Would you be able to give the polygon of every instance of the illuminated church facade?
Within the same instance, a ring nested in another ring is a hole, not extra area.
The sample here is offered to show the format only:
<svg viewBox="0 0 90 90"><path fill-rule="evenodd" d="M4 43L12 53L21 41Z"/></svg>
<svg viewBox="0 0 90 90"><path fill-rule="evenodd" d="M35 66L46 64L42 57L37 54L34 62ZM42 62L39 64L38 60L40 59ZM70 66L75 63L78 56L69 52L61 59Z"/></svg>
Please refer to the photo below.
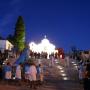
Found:
<svg viewBox="0 0 90 90"><path fill-rule="evenodd" d="M40 53L40 55L43 51L43 53L47 53L47 58L49 58L49 57L52 53L55 57L56 53L58 55L60 51L59 52L57 48L56 50L56 46L49 41L45 35L44 39L41 40L41 42L36 44L37 43L33 42L29 43L30 50L35 53ZM62 55L60 55L60 58L62 58Z"/></svg>

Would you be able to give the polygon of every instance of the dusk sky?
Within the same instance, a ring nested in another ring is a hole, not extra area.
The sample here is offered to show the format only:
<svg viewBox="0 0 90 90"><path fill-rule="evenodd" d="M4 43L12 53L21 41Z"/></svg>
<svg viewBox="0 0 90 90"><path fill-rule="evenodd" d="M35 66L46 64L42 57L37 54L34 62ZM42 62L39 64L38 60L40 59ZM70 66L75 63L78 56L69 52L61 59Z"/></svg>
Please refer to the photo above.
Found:
<svg viewBox="0 0 90 90"><path fill-rule="evenodd" d="M64 48L64 50L69 50L71 46L75 46L80 49L87 50L89 49L90 51L90 0L0 0L0 36L6 37L10 34L14 35L13 34L15 29L15 24L19 15L23 16L23 18L25 23L26 31L26 40L29 42L33 41L40 42L44 37L45 34L49 40L58 47Z"/></svg>

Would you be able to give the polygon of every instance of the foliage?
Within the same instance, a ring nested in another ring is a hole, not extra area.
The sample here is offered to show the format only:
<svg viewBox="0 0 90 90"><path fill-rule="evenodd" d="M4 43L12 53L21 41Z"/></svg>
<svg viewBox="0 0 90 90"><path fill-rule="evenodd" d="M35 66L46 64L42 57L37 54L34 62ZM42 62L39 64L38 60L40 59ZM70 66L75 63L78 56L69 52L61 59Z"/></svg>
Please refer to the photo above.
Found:
<svg viewBox="0 0 90 90"><path fill-rule="evenodd" d="M21 52L24 48L25 46L25 27L24 22L22 16L19 16L17 21L16 24L15 28L14 39L15 47L16 47L19 49L17 50Z"/></svg>

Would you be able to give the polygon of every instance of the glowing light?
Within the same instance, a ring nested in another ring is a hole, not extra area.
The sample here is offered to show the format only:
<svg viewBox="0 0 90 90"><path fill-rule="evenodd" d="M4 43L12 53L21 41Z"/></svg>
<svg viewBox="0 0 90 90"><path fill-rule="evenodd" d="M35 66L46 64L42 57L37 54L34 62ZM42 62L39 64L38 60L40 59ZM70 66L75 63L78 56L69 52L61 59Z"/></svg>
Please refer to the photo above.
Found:
<svg viewBox="0 0 90 90"><path fill-rule="evenodd" d="M46 35L45 37L42 41L41 39L41 43L37 44L33 42L32 42L29 44L30 48L30 50L33 50L31 51L39 53L46 52L48 55L55 52L55 45L51 44L47 38L46 39Z"/></svg>
<svg viewBox="0 0 90 90"><path fill-rule="evenodd" d="M64 70L59 71L62 72L64 72Z"/></svg>
<svg viewBox="0 0 90 90"><path fill-rule="evenodd" d="M65 76L67 75L64 73L60 75Z"/></svg>
<svg viewBox="0 0 90 90"><path fill-rule="evenodd" d="M77 64L72 64L75 66L77 66Z"/></svg>
<svg viewBox="0 0 90 90"><path fill-rule="evenodd" d="M3 65L5 64L4 62Z"/></svg>
<svg viewBox="0 0 90 90"><path fill-rule="evenodd" d="M61 66L57 66L58 69L62 70L63 68Z"/></svg>
<svg viewBox="0 0 90 90"><path fill-rule="evenodd" d="M62 55L60 55L60 58L62 58Z"/></svg>
<svg viewBox="0 0 90 90"><path fill-rule="evenodd" d="M8 60L7 58L6 61Z"/></svg>
<svg viewBox="0 0 90 90"><path fill-rule="evenodd" d="M15 80L15 77L12 78Z"/></svg>
<svg viewBox="0 0 90 90"><path fill-rule="evenodd" d="M38 51L37 50L37 45L33 42L32 42L28 45L30 46L30 50L32 50L34 52Z"/></svg>
<svg viewBox="0 0 90 90"><path fill-rule="evenodd" d="M73 64L76 63L72 61L71 63Z"/></svg>
<svg viewBox="0 0 90 90"><path fill-rule="evenodd" d="M62 69L64 68L59 68Z"/></svg>
<svg viewBox="0 0 90 90"><path fill-rule="evenodd" d="M72 62L73 65L75 62Z"/></svg>
<svg viewBox="0 0 90 90"><path fill-rule="evenodd" d="M75 66L76 70L78 67L79 66Z"/></svg>
<svg viewBox="0 0 90 90"><path fill-rule="evenodd" d="M66 77L64 77L63 80L68 80L68 78Z"/></svg>
<svg viewBox="0 0 90 90"><path fill-rule="evenodd" d="M57 60L56 63L59 63Z"/></svg>
<svg viewBox="0 0 90 90"><path fill-rule="evenodd" d="M58 61L56 58L55 61Z"/></svg>
<svg viewBox="0 0 90 90"><path fill-rule="evenodd" d="M56 49L54 53L58 53L58 49L57 51Z"/></svg>

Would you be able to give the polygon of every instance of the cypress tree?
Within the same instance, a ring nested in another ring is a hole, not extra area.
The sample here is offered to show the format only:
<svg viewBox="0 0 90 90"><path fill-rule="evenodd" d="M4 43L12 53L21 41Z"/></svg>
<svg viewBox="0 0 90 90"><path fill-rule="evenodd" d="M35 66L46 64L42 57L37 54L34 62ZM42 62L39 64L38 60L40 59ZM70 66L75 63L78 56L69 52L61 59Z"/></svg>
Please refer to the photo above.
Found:
<svg viewBox="0 0 90 90"><path fill-rule="evenodd" d="M17 20L15 28L14 39L15 47L17 47L19 52L20 52L24 49L25 45L25 27L24 22L22 16L19 16Z"/></svg>

